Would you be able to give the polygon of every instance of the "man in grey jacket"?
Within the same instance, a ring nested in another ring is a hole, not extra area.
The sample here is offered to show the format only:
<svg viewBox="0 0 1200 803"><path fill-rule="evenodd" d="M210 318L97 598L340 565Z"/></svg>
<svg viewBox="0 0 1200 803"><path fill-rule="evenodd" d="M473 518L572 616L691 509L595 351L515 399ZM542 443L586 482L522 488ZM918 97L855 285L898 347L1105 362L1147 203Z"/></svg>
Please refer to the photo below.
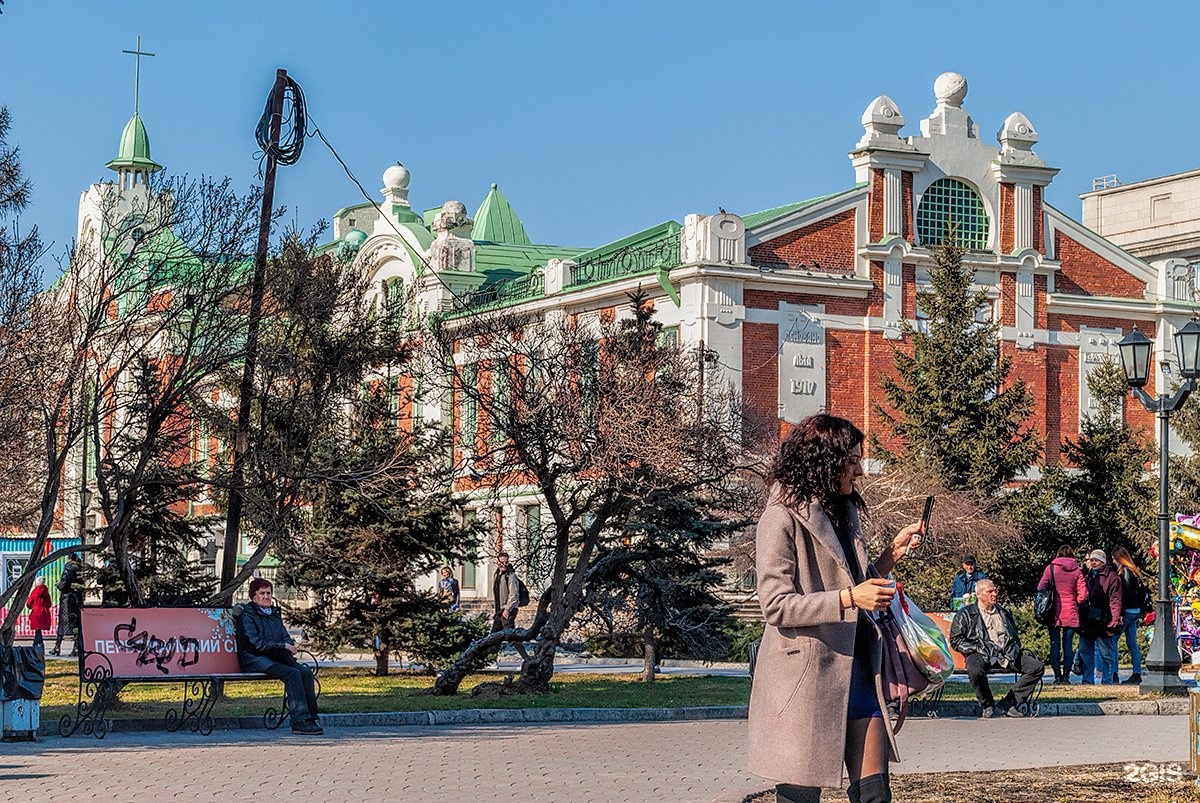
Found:
<svg viewBox="0 0 1200 803"><path fill-rule="evenodd" d="M494 616L492 632L514 628L519 604L519 582L515 571L509 561L509 555L502 551L497 557L497 566L493 579Z"/></svg>

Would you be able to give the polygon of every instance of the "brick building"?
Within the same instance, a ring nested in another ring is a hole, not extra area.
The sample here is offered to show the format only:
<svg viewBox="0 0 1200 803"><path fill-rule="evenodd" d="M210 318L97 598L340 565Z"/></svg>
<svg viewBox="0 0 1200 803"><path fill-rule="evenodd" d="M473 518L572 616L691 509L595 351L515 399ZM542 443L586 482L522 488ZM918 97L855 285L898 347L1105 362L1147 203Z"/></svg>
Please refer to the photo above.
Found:
<svg viewBox="0 0 1200 803"><path fill-rule="evenodd" d="M891 346L901 339L903 321L921 325L916 293L927 287L932 245L940 241L951 218L976 282L990 300L980 317L999 322L1003 346L1036 400L1031 424L1046 445L1046 461L1055 462L1062 439L1076 437L1080 416L1090 407L1085 373L1116 351L1116 343L1135 323L1166 352L1172 333L1192 315L1192 299L1179 296L1160 265L1144 262L1042 200L1057 171L1034 152L1038 131L1017 111L1000 122L996 145L987 143L963 106L968 87L962 76L946 72L934 82L935 107L916 132L902 137L906 118L886 95L873 100L862 115L863 135L848 152L854 174L846 190L753 213L690 214L591 250L533 245L509 203L494 186L473 218L454 200L418 215L408 204L409 172L398 165L384 173L384 204L349 207L334 215L335 248L349 252L379 289L382 304L415 294L414 319L434 309L459 314L500 305L592 316L622 306L627 292L639 287L652 293L660 320L685 347L703 348L713 373L740 389L753 411L783 425L823 409L855 420L867 433L881 431L872 403L879 398L878 376L892 370ZM490 511L500 532L515 537L539 511L537 497L514 488L511 504ZM488 596L482 582L491 566L466 568L465 596ZM451 406L423 403L415 412L433 420L456 412ZM1151 419L1139 405L1126 405L1125 416L1152 433Z"/></svg>

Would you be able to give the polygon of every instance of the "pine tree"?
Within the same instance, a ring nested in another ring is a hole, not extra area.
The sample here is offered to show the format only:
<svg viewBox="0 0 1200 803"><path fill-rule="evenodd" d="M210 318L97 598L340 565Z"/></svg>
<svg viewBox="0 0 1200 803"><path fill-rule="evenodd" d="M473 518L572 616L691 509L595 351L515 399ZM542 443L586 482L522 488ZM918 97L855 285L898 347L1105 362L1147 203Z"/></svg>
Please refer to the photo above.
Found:
<svg viewBox="0 0 1200 803"><path fill-rule="evenodd" d="M1110 553L1114 546L1125 546L1136 558L1143 555L1155 528L1156 482L1146 476L1145 466L1155 458L1153 445L1137 433L1122 419L1122 399L1125 394L1125 379L1117 362L1111 359L1093 369L1086 379L1095 407L1081 417L1079 439L1063 441L1059 465L1046 468L1041 479L1015 497L1009 505L1010 514L1020 522L1027 547L1023 552L997 555L1002 564L998 569L1011 593L1026 594L1033 591L1041 569L1063 542L1081 551L1098 548Z"/></svg>
<svg viewBox="0 0 1200 803"><path fill-rule="evenodd" d="M1031 465L1041 450L1036 434L1024 426L1034 403L1022 380L1009 380L1011 360L1001 353L998 323L978 320L978 311L989 302L985 292L972 289L973 272L962 265L963 251L948 240L934 250L934 264L929 273L934 291L918 294L918 303L927 316L927 327L918 329L906 324L904 330L912 351L894 345L893 354L897 376L884 376L881 383L889 410L877 403L875 409L895 437L895 448L888 450L873 436L872 451L888 462L905 463L939 475L947 487L989 497Z"/></svg>
<svg viewBox="0 0 1200 803"><path fill-rule="evenodd" d="M449 492L444 458L447 442L444 434L423 430L418 424L412 433L400 428L381 397L370 392L357 402L357 415L346 431L326 432L316 458L319 468L305 490L312 501L310 518L296 540L293 554L286 555L281 576L290 584L313 591L314 605L288 611L292 621L305 628L318 650L329 655L346 646L375 652L378 674L387 675L389 654L402 651L433 667L447 661L487 630L487 623L449 612L433 594L416 590L414 581L450 559L467 559L477 534L457 523L455 503Z"/></svg>
<svg viewBox="0 0 1200 803"><path fill-rule="evenodd" d="M728 652L727 634L733 622L729 607L716 595L725 578L721 569L730 559L714 556L714 547L750 522L721 516L704 497L694 494L655 494L626 522L619 541L608 544L600 551L587 580L585 607L609 624L641 635L644 656L643 679L652 682L660 652L711 660L724 656Z"/></svg>

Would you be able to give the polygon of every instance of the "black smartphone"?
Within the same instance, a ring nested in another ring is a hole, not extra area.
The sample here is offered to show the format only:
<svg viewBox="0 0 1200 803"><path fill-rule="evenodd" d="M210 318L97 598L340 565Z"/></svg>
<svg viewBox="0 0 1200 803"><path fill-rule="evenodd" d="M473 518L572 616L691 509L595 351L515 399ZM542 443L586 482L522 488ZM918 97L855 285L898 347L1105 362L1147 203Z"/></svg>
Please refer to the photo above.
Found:
<svg viewBox="0 0 1200 803"><path fill-rule="evenodd" d="M923 513L921 518L922 534L927 534L930 521L935 501L935 497L932 495L926 496Z"/></svg>
<svg viewBox="0 0 1200 803"><path fill-rule="evenodd" d="M926 497L923 513L921 519L921 532L913 536L905 550L905 556L910 555L914 548L920 545L928 531L928 528L935 500L934 496L931 495Z"/></svg>

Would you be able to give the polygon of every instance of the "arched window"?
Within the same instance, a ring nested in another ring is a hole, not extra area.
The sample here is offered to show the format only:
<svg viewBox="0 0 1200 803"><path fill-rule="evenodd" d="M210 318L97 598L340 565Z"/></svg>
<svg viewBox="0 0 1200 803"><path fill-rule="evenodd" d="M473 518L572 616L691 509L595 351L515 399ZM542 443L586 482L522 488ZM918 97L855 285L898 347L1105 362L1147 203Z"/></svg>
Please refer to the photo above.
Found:
<svg viewBox="0 0 1200 803"><path fill-rule="evenodd" d="M923 194L916 215L916 226L917 234L922 245L933 246L942 242L949 226L953 226L955 243L960 247L969 250L983 250L987 248L988 236L988 216L979 195L967 183L951 178L942 178L930 185Z"/></svg>

